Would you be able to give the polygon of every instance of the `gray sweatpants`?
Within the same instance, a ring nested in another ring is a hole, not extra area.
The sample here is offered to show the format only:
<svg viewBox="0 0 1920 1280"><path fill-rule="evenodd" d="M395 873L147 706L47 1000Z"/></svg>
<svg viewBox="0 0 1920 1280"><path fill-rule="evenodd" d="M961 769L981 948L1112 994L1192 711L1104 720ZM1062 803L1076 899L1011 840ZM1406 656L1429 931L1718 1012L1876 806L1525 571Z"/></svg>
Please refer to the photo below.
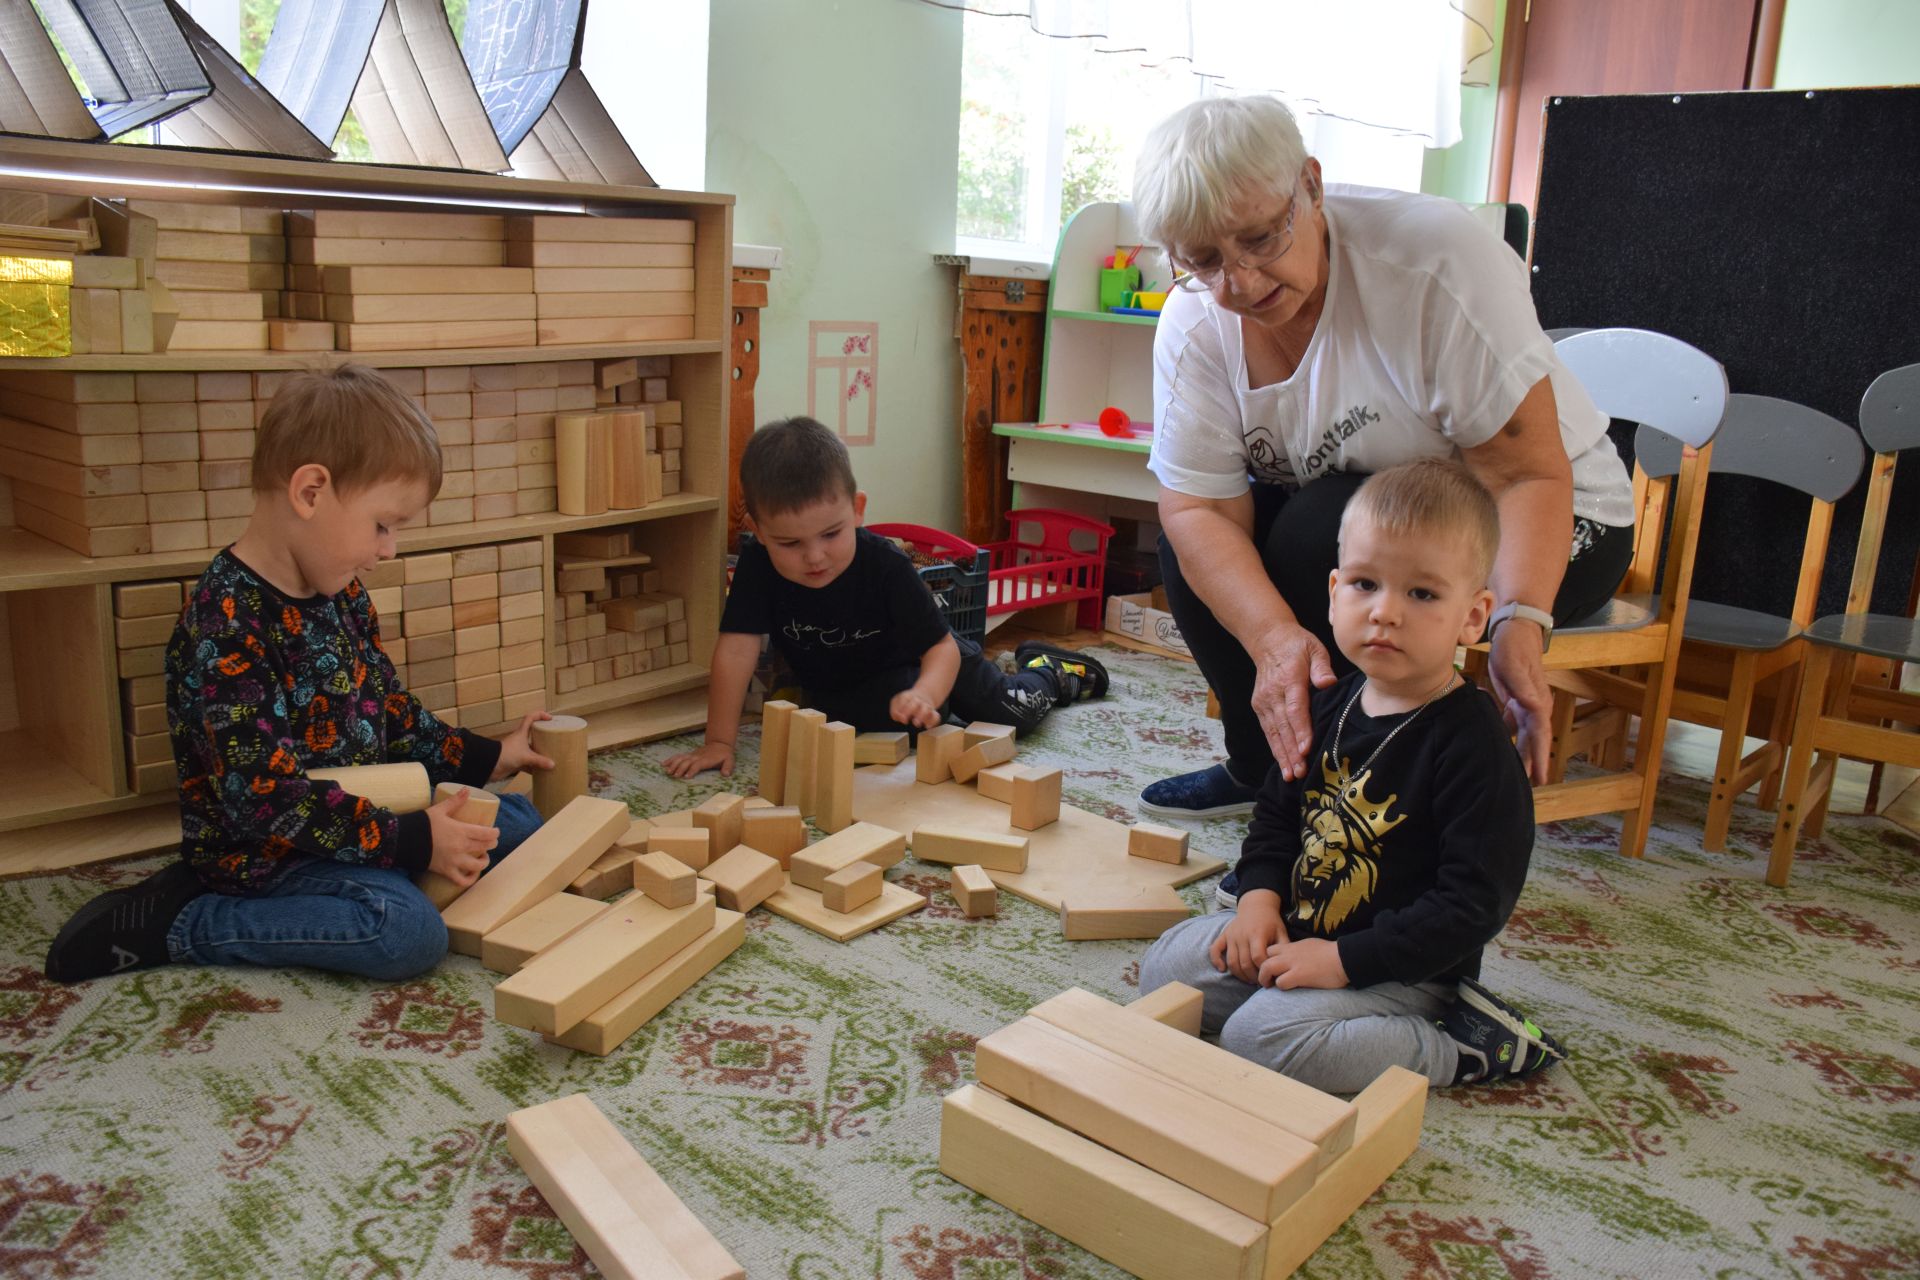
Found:
<svg viewBox="0 0 1920 1280"><path fill-rule="evenodd" d="M1455 1000L1455 983L1430 981L1416 986L1389 982L1358 989L1263 988L1213 968L1207 949L1233 918L1232 912L1217 912L1184 921L1155 940L1141 961L1140 991L1144 995L1169 982L1183 983L1204 993L1202 1031L1235 1054L1328 1093L1352 1094L1366 1087L1387 1065L1396 1064L1426 1076L1435 1086L1451 1084L1459 1062L1455 1042L1434 1023Z"/></svg>

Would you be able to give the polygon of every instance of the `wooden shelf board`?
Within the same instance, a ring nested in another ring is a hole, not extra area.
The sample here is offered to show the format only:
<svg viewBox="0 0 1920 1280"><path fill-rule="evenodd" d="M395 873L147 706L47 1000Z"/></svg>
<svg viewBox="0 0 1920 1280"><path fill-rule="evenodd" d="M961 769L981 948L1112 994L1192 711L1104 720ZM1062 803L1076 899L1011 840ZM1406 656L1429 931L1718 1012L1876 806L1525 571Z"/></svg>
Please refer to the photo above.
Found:
<svg viewBox="0 0 1920 1280"><path fill-rule="evenodd" d="M113 581L195 575L202 571L215 552L209 548L121 557L88 558L20 528L0 529L0 591ZM401 554L532 537L553 533L663 519L718 509L719 498L682 492L643 508L582 517L549 513L401 530L397 540Z"/></svg>
<svg viewBox="0 0 1920 1280"><path fill-rule="evenodd" d="M155 852L178 846L181 832L177 803L171 793L120 798L114 811L24 829L0 832L0 878L35 874Z"/></svg>
<svg viewBox="0 0 1920 1280"><path fill-rule="evenodd" d="M605 750L676 735L704 725L707 712L707 694L703 677L700 685L638 703L611 708L588 715L588 746L591 751Z"/></svg>
<svg viewBox="0 0 1920 1280"><path fill-rule="evenodd" d="M1100 323L1138 325L1151 327L1157 325L1159 317L1062 309L1051 312L1053 317L1078 321L1091 321Z"/></svg>
<svg viewBox="0 0 1920 1280"><path fill-rule="evenodd" d="M120 800L47 751L46 743L25 728L0 733L0 776L7 778L7 785L0 789L0 832L35 823L89 815L113 808Z"/></svg>
<svg viewBox="0 0 1920 1280"><path fill-rule="evenodd" d="M549 709L557 714L590 715L644 699L650 700L692 689L704 689L709 675L705 667L691 662L596 685L554 698ZM703 707L698 723L705 723L704 694ZM599 745L590 737L590 747Z"/></svg>
<svg viewBox="0 0 1920 1280"><path fill-rule="evenodd" d="M727 345L721 341L689 339L671 341L359 352L184 351L155 354L112 354L67 356L54 358L0 357L0 370L39 369L63 372L104 371L162 372L171 371L270 371L330 367L349 362L384 368L557 362L642 356L724 353Z"/></svg>
<svg viewBox="0 0 1920 1280"><path fill-rule="evenodd" d="M1033 440L1046 443L1108 449L1145 455L1151 452L1151 439L1136 436L1127 438L1109 437L1099 433L1097 426L1088 431L1076 430L1083 423L1064 426L1023 423L995 423L991 433L1002 437Z"/></svg>

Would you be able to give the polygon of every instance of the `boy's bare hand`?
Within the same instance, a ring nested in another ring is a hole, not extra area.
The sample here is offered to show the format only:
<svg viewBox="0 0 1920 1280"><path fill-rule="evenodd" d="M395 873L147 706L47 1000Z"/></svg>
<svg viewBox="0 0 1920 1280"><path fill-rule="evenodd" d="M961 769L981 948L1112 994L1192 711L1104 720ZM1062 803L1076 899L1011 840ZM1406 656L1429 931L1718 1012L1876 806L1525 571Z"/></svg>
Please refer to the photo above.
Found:
<svg viewBox="0 0 1920 1280"><path fill-rule="evenodd" d="M554 762L534 748L531 741L531 729L533 724L553 718L545 710L527 712L516 730L501 739L501 753L490 778L495 781L511 776L527 768L546 770L554 768Z"/></svg>
<svg viewBox="0 0 1920 1280"><path fill-rule="evenodd" d="M488 852L497 844L499 833L496 827L459 821L454 815L467 799L468 789L462 789L426 809L432 835L432 850L429 869L463 888L472 884L488 866Z"/></svg>
<svg viewBox="0 0 1920 1280"><path fill-rule="evenodd" d="M895 695L890 701L889 714L895 722L925 730L935 727L941 722L941 716L937 706L918 690L911 688Z"/></svg>
<svg viewBox="0 0 1920 1280"><path fill-rule="evenodd" d="M1233 920L1216 937L1209 949L1209 958L1216 970L1232 973L1241 980L1251 983L1258 981L1261 965L1276 940L1284 942L1287 936L1280 916L1278 895L1270 890L1251 890L1241 895Z"/></svg>
<svg viewBox="0 0 1920 1280"><path fill-rule="evenodd" d="M689 779L709 769L718 769L723 777L730 777L734 771L735 753L732 745L718 742L704 744L696 750L670 757L663 766L668 775L677 779Z"/></svg>
<svg viewBox="0 0 1920 1280"><path fill-rule="evenodd" d="M1258 972L1258 983L1264 987L1338 989L1349 985L1336 942L1327 939L1310 938L1297 941L1282 941L1271 946Z"/></svg>

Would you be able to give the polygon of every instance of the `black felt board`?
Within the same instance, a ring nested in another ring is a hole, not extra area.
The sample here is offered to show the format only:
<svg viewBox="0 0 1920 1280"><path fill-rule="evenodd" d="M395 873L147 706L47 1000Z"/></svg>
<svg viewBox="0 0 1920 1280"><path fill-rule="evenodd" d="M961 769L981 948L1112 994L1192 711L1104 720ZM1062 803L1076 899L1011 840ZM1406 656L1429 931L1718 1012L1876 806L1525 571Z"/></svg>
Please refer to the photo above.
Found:
<svg viewBox="0 0 1920 1280"><path fill-rule="evenodd" d="M1731 390L1794 399L1857 427L1859 400L1874 377L1890 368L1920 362L1920 87L1553 98L1547 106L1533 256L1533 292L1542 326L1635 326L1665 332L1697 346L1724 363ZM1806 498L1763 482L1717 475L1708 486L1695 596L1785 614L1790 610L1808 508ZM1873 603L1879 612L1904 613L1920 543L1920 455L1902 459ZM1839 612L1844 604L1866 484L1862 480L1837 511L1818 612ZM1623 456L1631 459L1631 439L1615 425Z"/></svg>

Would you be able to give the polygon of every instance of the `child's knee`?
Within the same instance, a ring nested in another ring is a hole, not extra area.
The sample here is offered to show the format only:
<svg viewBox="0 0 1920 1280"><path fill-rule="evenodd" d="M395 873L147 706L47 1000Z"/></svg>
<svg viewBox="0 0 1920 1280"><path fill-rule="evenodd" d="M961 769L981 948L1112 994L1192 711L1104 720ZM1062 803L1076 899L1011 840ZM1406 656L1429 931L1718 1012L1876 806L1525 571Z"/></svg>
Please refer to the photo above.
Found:
<svg viewBox="0 0 1920 1280"><path fill-rule="evenodd" d="M1151 944L1140 962L1140 991L1144 995L1170 982L1181 982L1194 986L1196 977L1203 978L1213 971L1207 953L1212 942L1226 921L1210 916L1199 916L1175 925Z"/></svg>
<svg viewBox="0 0 1920 1280"><path fill-rule="evenodd" d="M400 981L418 976L432 970L447 955L449 938L445 923L429 901L422 896L418 905L390 905L376 946L372 948L365 976L385 981Z"/></svg>

